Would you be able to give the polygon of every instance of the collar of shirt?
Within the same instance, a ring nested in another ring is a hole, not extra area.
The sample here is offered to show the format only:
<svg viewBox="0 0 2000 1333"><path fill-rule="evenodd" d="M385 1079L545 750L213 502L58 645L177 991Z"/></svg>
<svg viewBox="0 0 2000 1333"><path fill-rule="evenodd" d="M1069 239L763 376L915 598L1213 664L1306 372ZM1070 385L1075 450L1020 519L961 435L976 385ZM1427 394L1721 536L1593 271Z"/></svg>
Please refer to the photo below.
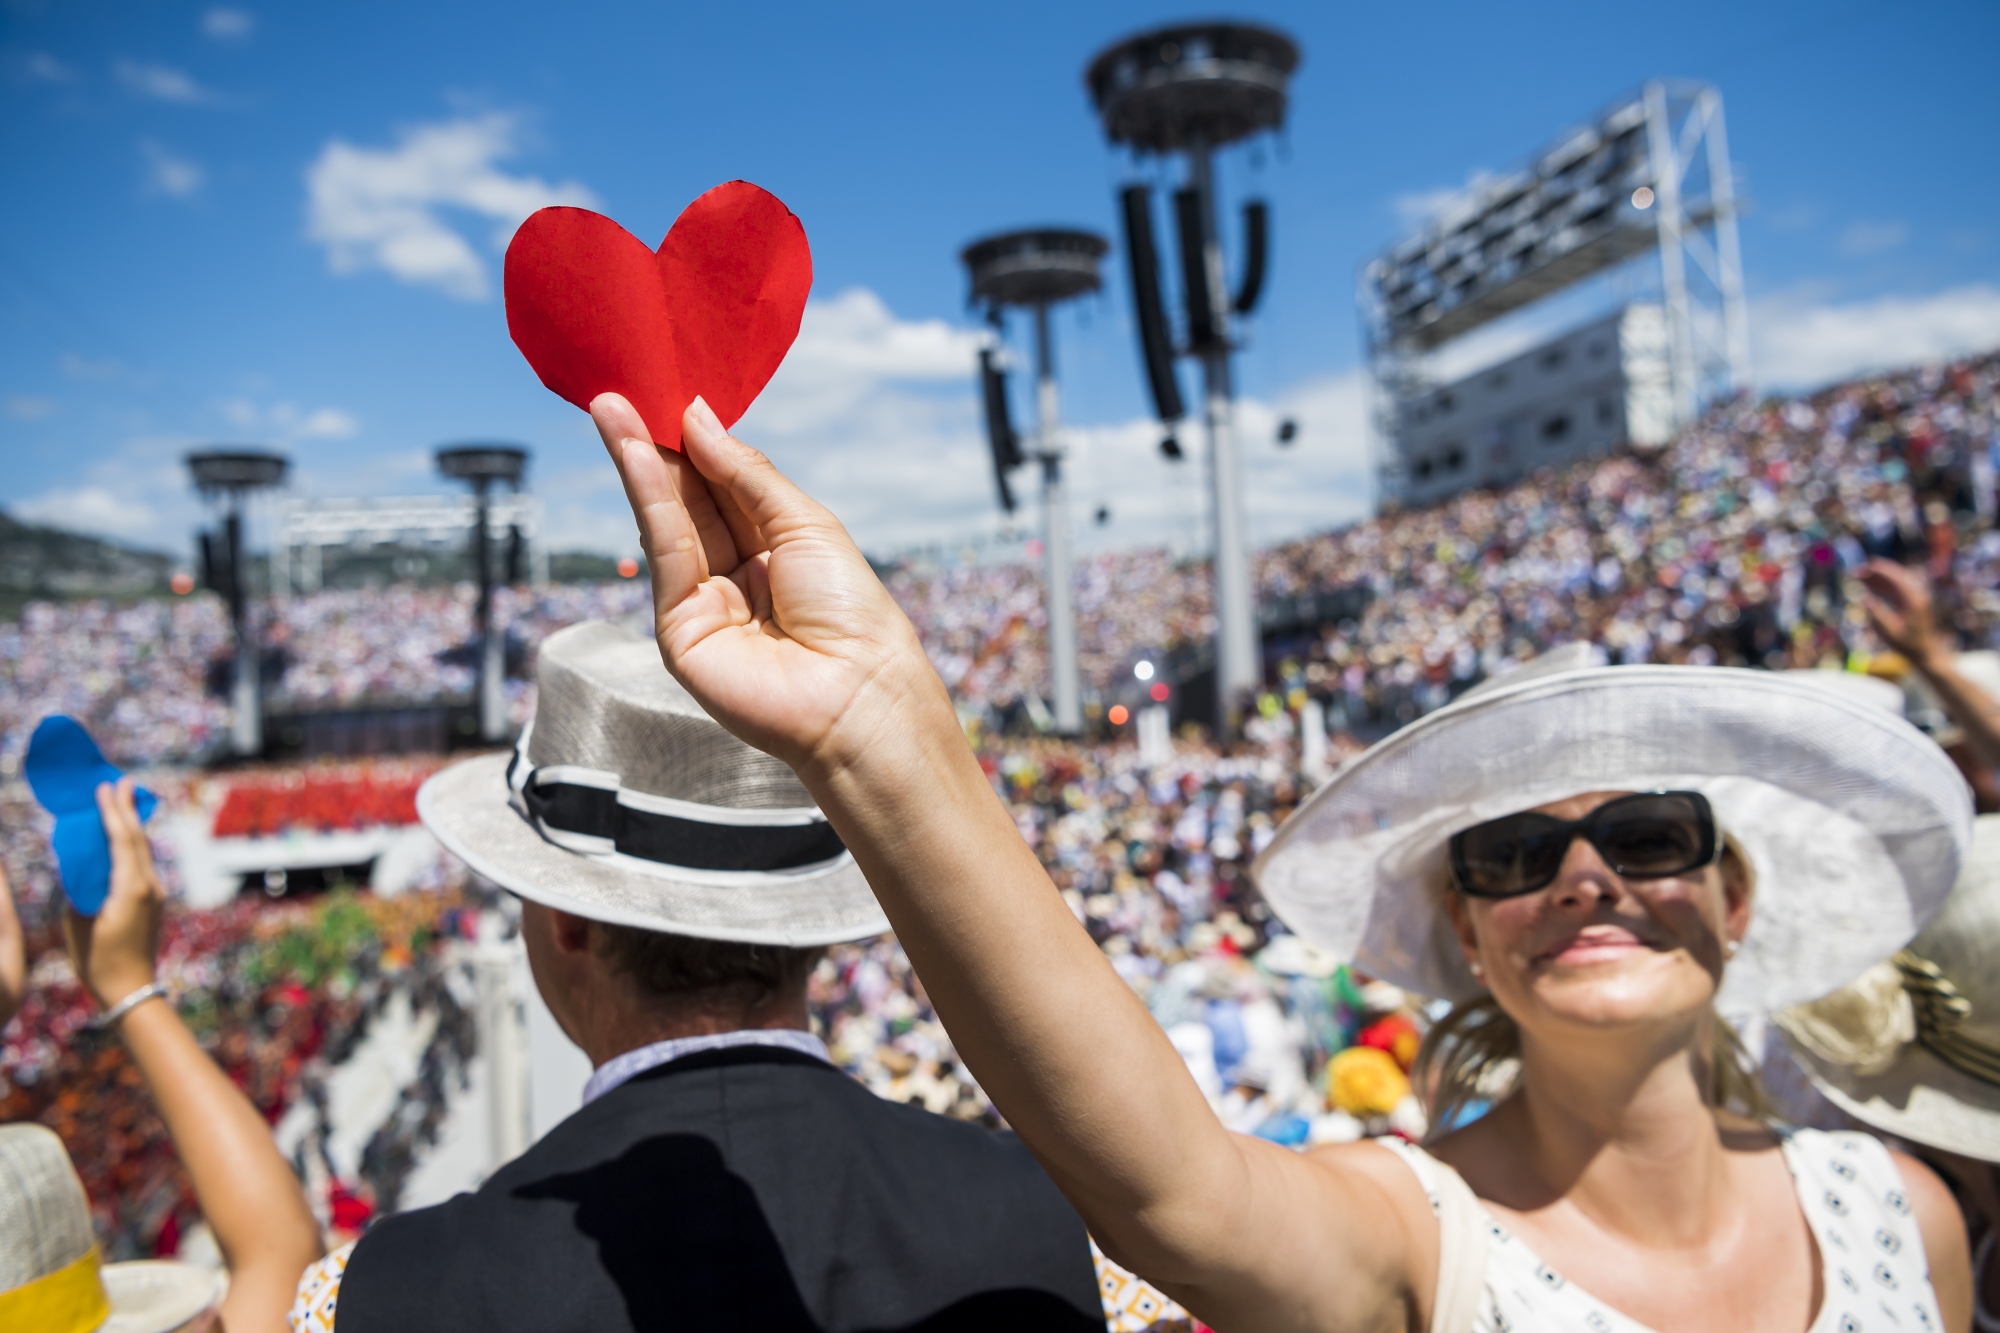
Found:
<svg viewBox="0 0 2000 1333"><path fill-rule="evenodd" d="M831 1064L831 1057L823 1041L812 1033L796 1029L773 1028L769 1029L749 1029L660 1041L627 1052L613 1058L597 1068L584 1086L581 1102L588 1104L642 1073L687 1056L706 1051L746 1046L769 1046L787 1049L811 1056Z"/></svg>

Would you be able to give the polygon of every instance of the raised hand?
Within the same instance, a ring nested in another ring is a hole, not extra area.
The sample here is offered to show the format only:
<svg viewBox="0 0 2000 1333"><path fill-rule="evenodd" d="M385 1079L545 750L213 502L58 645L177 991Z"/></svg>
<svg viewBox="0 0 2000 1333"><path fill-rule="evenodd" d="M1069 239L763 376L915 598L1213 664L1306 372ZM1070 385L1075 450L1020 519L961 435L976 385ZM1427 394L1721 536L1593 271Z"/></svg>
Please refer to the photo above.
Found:
<svg viewBox="0 0 2000 1333"><path fill-rule="evenodd" d="M1864 605L1871 627L1882 640L1916 666L1926 667L1938 648L1931 592L1920 574L1892 561L1873 559L1857 575L1867 591Z"/></svg>
<svg viewBox="0 0 2000 1333"><path fill-rule="evenodd" d="M719 722L742 739L799 767L839 765L883 724L918 702L948 708L948 700L911 628L837 518L783 477L765 456L730 437L702 399L696 399L678 424L684 451L661 448L628 400L608 392L591 402L591 414L623 480L650 567L658 641L667 667Z"/></svg>
<svg viewBox="0 0 2000 1333"><path fill-rule="evenodd" d="M111 851L112 867L109 891L101 912L93 919L67 909L64 925L69 954L75 973L99 1004L108 1008L155 980L155 965L165 896L153 864L150 847L135 808L134 781L128 776L115 784L101 784L95 793Z"/></svg>

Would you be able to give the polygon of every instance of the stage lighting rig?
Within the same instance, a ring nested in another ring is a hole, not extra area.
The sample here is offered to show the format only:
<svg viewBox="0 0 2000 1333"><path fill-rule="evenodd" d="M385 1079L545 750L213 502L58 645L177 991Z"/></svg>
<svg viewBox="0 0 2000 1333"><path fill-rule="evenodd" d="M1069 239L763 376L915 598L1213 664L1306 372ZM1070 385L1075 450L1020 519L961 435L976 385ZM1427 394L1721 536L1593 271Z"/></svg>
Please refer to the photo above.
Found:
<svg viewBox="0 0 2000 1333"><path fill-rule="evenodd" d="M1090 62L1085 79L1109 140L1141 154L1184 158L1183 185L1173 193L1185 338L1176 343L1160 285L1149 185L1132 183L1119 193L1137 326L1151 399L1166 430L1159 452L1172 462L1183 456L1175 426L1186 414L1174 363L1181 354L1199 359L1204 371L1204 415L1210 450L1211 505L1213 513L1218 725L1226 735L1263 678L1234 430L1230 356L1237 344L1235 321L1253 311L1267 284L1270 218L1267 204L1253 199L1243 205L1244 260L1237 287L1229 289L1218 229L1214 153L1225 147L1282 126L1300 50L1288 36L1257 25L1210 21L1148 31L1111 46Z"/></svg>
<svg viewBox="0 0 2000 1333"><path fill-rule="evenodd" d="M477 616L481 653L478 693L481 740L492 742L505 741L508 730L504 691L505 657L503 635L495 632L492 613L493 555L490 531L490 491L501 484L518 493L524 478L529 455L526 449L513 445L480 443L438 448L434 457L441 475L470 484L475 496L475 520L470 539L479 590ZM510 551L510 566L518 563L518 555Z"/></svg>
<svg viewBox="0 0 2000 1333"><path fill-rule="evenodd" d="M1024 452L1010 419L1005 376L995 346L981 350L980 362L990 446L1001 506L1011 514L1015 506L1007 474L1030 458L1041 464L1047 623L1055 731L1067 735L1080 734L1083 725L1080 677L1070 573L1070 535L1062 480L1059 406L1049 314L1051 306L1100 290L1099 262L1109 248L1102 236L1076 229L1036 228L1001 234L972 243L960 255L969 272L972 302L984 305L997 336L1004 336L1004 309L1025 308L1033 313L1037 384L1037 411L1032 451Z"/></svg>
<svg viewBox="0 0 2000 1333"><path fill-rule="evenodd" d="M285 456L261 449L239 447L218 449L187 455L184 462L202 499L225 509L220 527L198 533L204 584L223 598L229 609L236 643L236 666L232 692L231 750L239 758L257 757L263 750L262 721L261 660L249 599L250 572L245 549L245 522L248 499L253 493L282 485L288 475L289 463Z"/></svg>

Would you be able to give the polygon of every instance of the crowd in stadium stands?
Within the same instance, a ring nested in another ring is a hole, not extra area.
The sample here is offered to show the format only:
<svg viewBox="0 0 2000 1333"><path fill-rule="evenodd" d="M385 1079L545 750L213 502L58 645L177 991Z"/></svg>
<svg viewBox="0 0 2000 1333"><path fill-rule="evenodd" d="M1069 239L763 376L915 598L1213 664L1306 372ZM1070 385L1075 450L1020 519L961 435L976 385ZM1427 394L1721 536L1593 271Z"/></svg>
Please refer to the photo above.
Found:
<svg viewBox="0 0 2000 1333"><path fill-rule="evenodd" d="M392 1209L415 1160L434 1140L476 1044L469 990L450 975L464 964L448 942L468 933L478 908L465 889L445 883L389 900L338 893L310 902L273 903L251 895L214 911L170 910L159 950L160 976L201 1043L274 1126L301 1100L313 1108L313 1124L293 1156L302 1175L328 1178L319 1203L350 1230L378 1207ZM0 1123L36 1119L61 1134L83 1180L108 1257L118 1259L175 1254L198 1215L190 1185L138 1071L117 1036L93 1025L97 1009L69 969L47 887L51 880L44 820L18 788L0 796L8 865L21 900L33 972L23 1009L0 1034ZM398 1109L369 1137L353 1169L330 1178L326 1171L326 1078L368 1037L373 1021L399 990L415 1010L438 1018Z"/></svg>
<svg viewBox="0 0 2000 1333"><path fill-rule="evenodd" d="M1358 618L1301 638L1283 686L1323 697L1334 722L1394 724L1437 706L1473 682L1561 641L1592 639L1617 660L1813 665L1857 647L1861 622L1844 577L1873 553L1923 560L1964 645L1982 646L1999 620L2000 535L1992 533L1999 357L1842 384L1812 397L1722 409L1662 452L1614 455L1276 547L1257 559L1260 599L1268 608L1302 594L1359 591L1367 601ZM18 622L0 625L0 769L17 763L27 724L46 711L82 718L115 754L136 762L200 756L221 741L228 710L210 682L230 643L220 606L205 595L176 602L31 604ZM473 685L471 589L397 587L284 597L265 609L264 644L278 666L274 708L462 698ZM1046 688L1039 570L1031 565L905 563L884 572L957 699L973 710L1009 711ZM1106 691L1139 654L1195 653L1214 630L1206 565L1144 550L1090 556L1075 571L1080 655L1088 688ZM648 604L643 579L607 584L499 591L496 610L522 674L542 636L579 618L629 618ZM532 710L532 687L517 679L508 688L517 722Z"/></svg>
<svg viewBox="0 0 2000 1333"><path fill-rule="evenodd" d="M1365 589L1366 610L1301 644L1284 684L1324 698L1332 721L1398 723L1438 706L1470 684L1563 641L1594 640L1615 660L1811 666L1860 646L1861 617L1845 577L1872 554L1924 562L1964 647L1988 646L2000 615L2000 535L1991 530L2000 445L2000 356L1847 383L1811 397L1721 409L1662 452L1621 454L1540 473L1505 489L1468 492L1429 509L1399 512L1264 551L1256 561L1260 601L1268 610L1300 595ZM888 582L916 623L940 672L965 704L1003 708L1044 679L1038 570L1017 566L919 566L891 573ZM1123 552L1084 560L1076 578L1081 662L1087 683L1104 690L1136 655L1198 648L1213 628L1205 566L1172 563L1160 552Z"/></svg>
<svg viewBox="0 0 2000 1333"><path fill-rule="evenodd" d="M1426 1014L1394 989L1352 975L1272 926L1245 870L1308 787L1295 734L1296 705L1316 695L1336 728L1401 722L1554 643L1590 638L1614 659L1810 666L1868 651L1847 573L1878 552L1924 563L1963 647L1991 646L2000 617L2000 538L1993 530L1997 357L1862 381L1809 398L1725 409L1660 453L1621 454L1279 547L1259 558L1265 600L1365 587L1360 615L1300 637L1279 670L1260 731L1227 751L1183 737L1166 764L1142 765L1130 745L1024 739L1001 728L1043 677L1039 575L1023 565L903 566L884 574L963 708L985 769L1078 917L1171 1036L1230 1125L1292 1145L1418 1127L1405 1073ZM0 630L0 851L28 910L34 975L27 1008L0 1036L0 1119L41 1118L69 1142L114 1256L171 1251L193 1210L185 1180L122 1048L87 1023L92 1007L65 969L53 912L45 819L15 779L27 727L51 710L83 718L118 759L139 764L203 754L228 727L225 705L208 690L210 665L228 654L228 626L213 599L32 605ZM298 1165L326 1158L325 1080L397 989L440 1017L415 1083L351 1172L335 1172L323 1201L349 1231L395 1201L414 1160L439 1127L475 1041L461 957L448 942L472 934L479 886L441 881L392 901L336 894L306 905L245 898L220 911L169 913L165 969L203 1040L273 1122L298 1103L319 1108ZM301 704L436 698L470 687L471 596L464 588L295 596L273 606L266 639L286 664L277 699ZM956 1056L899 947L887 940L832 949L812 979L813 1012L837 1061L883 1095L988 1122L995 1113ZM1212 631L1205 569L1152 551L1086 559L1076 581L1086 680L1103 692L1140 652L1175 653ZM209 800L221 834L262 833L372 818L401 822L420 771L391 764L296 775L251 773L218 803L168 772L147 775L171 807ZM526 650L563 623L643 611L644 581L502 593L499 619Z"/></svg>

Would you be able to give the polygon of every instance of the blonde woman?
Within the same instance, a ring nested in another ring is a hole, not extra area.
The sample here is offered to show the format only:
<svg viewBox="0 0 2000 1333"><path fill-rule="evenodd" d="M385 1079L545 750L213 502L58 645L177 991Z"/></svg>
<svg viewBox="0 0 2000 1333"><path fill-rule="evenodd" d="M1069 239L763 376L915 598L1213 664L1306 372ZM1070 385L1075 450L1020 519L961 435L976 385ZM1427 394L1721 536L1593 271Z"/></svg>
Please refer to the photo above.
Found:
<svg viewBox="0 0 2000 1333"><path fill-rule="evenodd" d="M678 424L684 451L660 449L624 399L604 394L592 413L623 478L648 556L664 662L724 726L793 765L868 877L962 1055L1109 1252L1218 1328L1360 1330L1962 1330L1967 1326L1964 1234L1950 1195L1929 1171L1857 1137L1780 1134L1722 1104L1716 1003L1787 1004L1841 984L1906 941L1948 892L1968 836L1970 805L1948 760L1896 720L1766 674L1638 668L1568 673L1492 691L1398 733L1300 809L1258 864L1264 891L1292 928L1380 975L1475 1006L1437 1070L1501 1099L1491 1113L1418 1154L1364 1143L1302 1155L1221 1129L1169 1042L1072 917L990 788L912 631L836 519L724 431L699 399Z"/></svg>

